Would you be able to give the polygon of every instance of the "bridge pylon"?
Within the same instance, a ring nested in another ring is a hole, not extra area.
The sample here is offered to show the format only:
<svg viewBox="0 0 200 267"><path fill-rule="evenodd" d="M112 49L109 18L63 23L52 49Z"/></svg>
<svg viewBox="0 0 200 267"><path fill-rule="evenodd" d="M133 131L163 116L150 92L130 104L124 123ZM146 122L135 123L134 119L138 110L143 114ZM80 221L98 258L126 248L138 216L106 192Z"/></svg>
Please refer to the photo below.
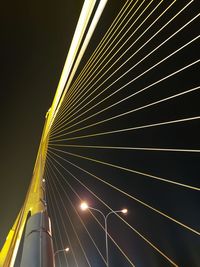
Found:
<svg viewBox="0 0 200 267"><path fill-rule="evenodd" d="M23 238L23 246L22 255L20 261L20 267L54 267L54 256L51 235L51 224L47 212L47 208L45 196L45 186L43 177L46 160L49 137L50 129L69 88L82 58L91 38L102 13L108 0L100 0L96 6L97 1L91 0L85 0L81 12L71 44L66 60L52 105L46 115L46 119L38 152L31 182L25 200L24 204L18 215L16 220L8 235L4 245L0 253L0 267L16 267L15 263L18 253L20 245Z"/></svg>
<svg viewBox="0 0 200 267"><path fill-rule="evenodd" d="M54 267L53 247L50 220L47 213L47 208L45 196L45 183L43 178L45 162L46 162L46 157L48 141L48 134L44 140L44 137L46 122L45 124L38 152L31 182L25 200L24 204L18 215L16 220L8 235L0 254L0 267L14 267L18 252L21 240L23 239L23 245L20 267L37 267L41 266L46 267Z"/></svg>

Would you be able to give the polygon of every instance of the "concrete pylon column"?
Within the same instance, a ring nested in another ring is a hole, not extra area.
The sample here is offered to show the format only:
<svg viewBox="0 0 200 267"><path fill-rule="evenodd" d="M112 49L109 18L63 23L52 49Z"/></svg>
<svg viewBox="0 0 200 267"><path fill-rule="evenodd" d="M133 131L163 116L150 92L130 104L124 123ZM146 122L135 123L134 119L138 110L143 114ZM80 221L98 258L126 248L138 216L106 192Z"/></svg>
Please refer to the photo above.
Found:
<svg viewBox="0 0 200 267"><path fill-rule="evenodd" d="M51 233L51 229L50 220L48 216L46 211L44 211L35 214L28 219L26 226L25 236L22 255L22 259L21 262L20 267L55 267L54 258L52 239Z"/></svg>

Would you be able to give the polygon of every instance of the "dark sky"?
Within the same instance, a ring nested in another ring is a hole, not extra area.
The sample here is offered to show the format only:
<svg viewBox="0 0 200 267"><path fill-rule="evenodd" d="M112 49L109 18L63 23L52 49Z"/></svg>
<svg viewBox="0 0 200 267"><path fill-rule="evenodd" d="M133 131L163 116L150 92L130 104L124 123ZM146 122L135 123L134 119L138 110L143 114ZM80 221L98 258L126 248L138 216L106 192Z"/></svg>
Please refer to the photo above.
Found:
<svg viewBox="0 0 200 267"><path fill-rule="evenodd" d="M0 33L1 84L0 97L1 103L0 108L1 112L0 151L0 177L1 181L0 192L0 242L1 246L23 202L25 195L32 173L46 113L51 105L61 73L81 8L80 1L27 1L21 0L19 1L4 1L1 3L0 18Z"/></svg>
<svg viewBox="0 0 200 267"><path fill-rule="evenodd" d="M150 128L143 131L131 131L109 136L98 136L94 138L72 139L80 136L118 129L186 118L199 115L199 105L200 95L199 90L187 95L135 113L127 116L76 132L77 129L118 114L125 111L129 111L200 85L199 64L186 70L117 106L117 108L110 109L87 121L87 111L83 118L82 113L86 108L75 113L86 121L79 122L79 117L74 118L75 127L71 122L71 133L63 132L63 139L71 136L72 140L52 139L49 155L53 156L81 181L94 190L114 209L127 204L130 211L127 221L165 251L183 267L198 267L199 249L200 242L199 237L162 218L124 196L97 181L61 159L64 151L69 153L67 159L90 172L94 173L114 185L174 217L197 230L200 224L200 217L198 212L199 192L172 186L114 168L75 157L73 153L152 174L158 176L199 187L199 153L174 153L108 150L74 147L64 148L59 145L118 146L165 148L199 149L199 121L171 126ZM1 152L0 177L1 181L0 194L0 245L2 244L23 202L32 173L46 114L52 102L81 8L81 1L63 1L25 1L4 3L1 9L0 23L1 31L0 39L1 69L1 133L0 144ZM200 55L198 40L170 58L162 64L127 86L123 91L93 109L93 113L98 112L133 92L135 92L198 59ZM151 249L119 221L112 218L110 223L113 223L113 236L121 242L127 253L137 266L151 266L165 267L170 265ZM110 93L114 93L118 88L173 52L199 34L199 18L155 53L131 71L101 96L94 100L95 105ZM179 18L165 29L119 71L119 75L127 70L198 13L198 0L196 0ZM126 1L109 1L96 32L88 48L87 55L82 61L85 62L122 5ZM178 0L171 11L144 35L144 37L118 62L115 57L117 68L178 11L190 1ZM93 196L59 166L60 171L76 189L82 199L88 197L93 205L107 211ZM121 257L115 247L111 244L113 263L118 267L126 267L127 262ZM171 1L164 1L160 8L138 32L138 37L158 16L168 5ZM75 226L81 231L74 212L63 191L61 193L68 210L74 213L71 217ZM53 182L47 186L52 193L58 185L52 171L48 169L47 175ZM83 217L94 235L98 231L90 217ZM66 189L77 208L80 201L73 192ZM99 247L105 246L102 233L96 236ZM65 214L57 193L54 204ZM117 72L104 86L118 78ZM126 49L135 40L133 36L125 46ZM155 0L150 8L151 11L160 1ZM66 186L64 179L59 187ZM86 245L90 240L83 238ZM92 100L97 92L87 100ZM141 17L137 25L145 18ZM91 258L95 258L95 251ZM50 214L54 215L51 208ZM117 229L123 229L121 233ZM64 149L59 151L54 149Z"/></svg>

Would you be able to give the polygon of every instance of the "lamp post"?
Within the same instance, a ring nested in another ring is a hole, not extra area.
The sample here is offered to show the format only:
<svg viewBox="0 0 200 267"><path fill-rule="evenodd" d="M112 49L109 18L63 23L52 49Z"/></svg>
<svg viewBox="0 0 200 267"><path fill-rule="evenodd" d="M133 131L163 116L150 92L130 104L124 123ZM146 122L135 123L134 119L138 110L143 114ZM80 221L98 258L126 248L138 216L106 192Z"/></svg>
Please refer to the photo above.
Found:
<svg viewBox="0 0 200 267"><path fill-rule="evenodd" d="M69 251L69 247L64 248L66 249L61 249L54 252L54 258L55 260L56 255L61 252L68 252Z"/></svg>
<svg viewBox="0 0 200 267"><path fill-rule="evenodd" d="M102 215L104 219L105 233L105 241L106 257L106 266L109 267L109 263L108 246L108 230L107 223L108 217L112 214L121 213L125 214L129 211L126 209L111 211L105 215L104 213L97 209L89 206L88 205L86 202L82 202L84 203L81 203L80 208L84 211L88 209L93 210L98 212Z"/></svg>
<svg viewBox="0 0 200 267"><path fill-rule="evenodd" d="M56 255L57 254L61 252L68 252L69 250L68 246L67 248L58 250L55 252L54 253L54 258Z"/></svg>

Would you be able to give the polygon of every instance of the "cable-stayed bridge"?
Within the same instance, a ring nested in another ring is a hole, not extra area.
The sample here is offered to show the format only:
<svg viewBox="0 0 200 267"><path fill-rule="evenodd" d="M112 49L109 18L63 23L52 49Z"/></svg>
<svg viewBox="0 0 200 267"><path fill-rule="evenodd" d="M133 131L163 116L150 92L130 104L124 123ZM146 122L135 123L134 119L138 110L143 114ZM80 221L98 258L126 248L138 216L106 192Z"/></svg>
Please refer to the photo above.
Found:
<svg viewBox="0 0 200 267"><path fill-rule="evenodd" d="M198 177L199 171L199 98L200 80L199 1L195 0L130 0L124 1L85 1L81 13L52 105L46 115L46 120L31 183L24 204L8 236L0 255L0 266L74 266L86 267L112 266L116 267L131 266L200 266L200 218L198 209L200 184ZM80 205L83 201L88 203L89 209L80 210ZM129 211L125 214L121 212L125 207ZM68 246L69 252L63 251Z"/></svg>

